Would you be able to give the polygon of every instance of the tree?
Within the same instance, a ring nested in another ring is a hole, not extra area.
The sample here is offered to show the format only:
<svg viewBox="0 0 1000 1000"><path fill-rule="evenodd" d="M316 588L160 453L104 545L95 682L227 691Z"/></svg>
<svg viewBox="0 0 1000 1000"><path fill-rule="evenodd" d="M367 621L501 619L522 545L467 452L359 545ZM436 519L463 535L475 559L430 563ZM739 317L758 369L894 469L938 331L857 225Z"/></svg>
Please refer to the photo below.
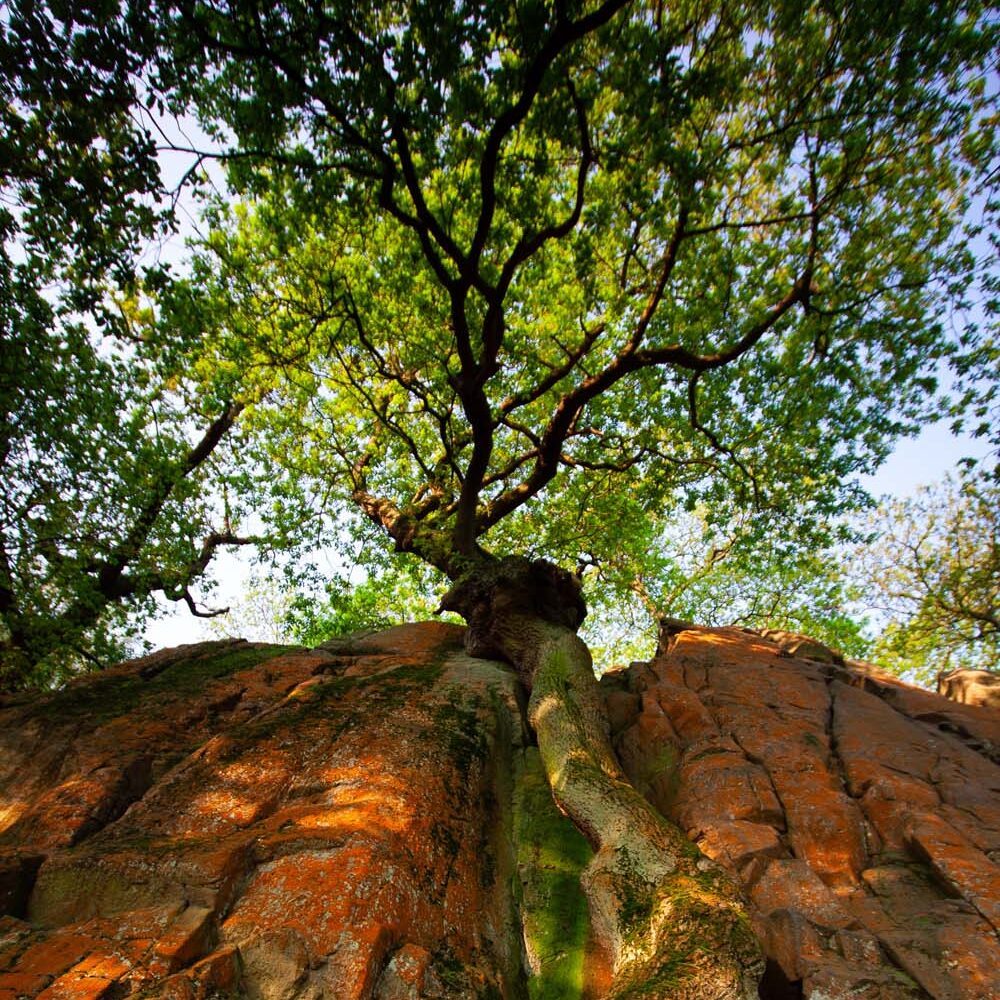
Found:
<svg viewBox="0 0 1000 1000"><path fill-rule="evenodd" d="M530 694L528 712L557 803L587 836L597 853L585 877L592 911L614 951L616 995L677 969L664 995L746 995L757 968L755 947L733 887L628 785L610 748L586 645L575 635L586 613L579 576L550 561L604 566L625 551L640 573L650 552L638 543L675 510L705 510L708 527L722 531L738 511L754 510L749 531L809 543L858 495L853 477L944 404L934 396L937 363L960 359L974 379L981 344L952 342L935 316L971 279L960 214L969 187L990 165L991 148L965 141L989 113L990 92L979 86L996 44L995 28L979 4L162 2L154 21L152 86L173 110L197 113L210 134L231 142L231 189L244 200L213 207L214 229L183 281L147 281L151 310L127 308L122 333L173 384L204 400L209 430L228 420L264 463L267 500L280 528L304 520L303 493L336 511L352 510L453 583L440 606L462 613L469 651L514 663ZM164 577L153 546L143 573L130 572L173 500L190 502L191 460L205 449L173 446L164 461L123 481L144 484L125 530L108 543L75 534L74 576L186 588L186 569L204 569L191 535L179 578ZM262 489L248 464L230 469L217 492L247 506Z"/></svg>
<svg viewBox="0 0 1000 1000"><path fill-rule="evenodd" d="M853 611L857 603L856 580L844 569L842 546L806 545L803 539L777 537L765 524L762 529L754 509L734 513L724 532L707 524L707 512L673 513L669 524L650 523L650 531L640 538L641 557L626 546L596 567L588 583L594 610L604 626L594 638L602 647L611 638L613 647L622 647L617 660L648 658L660 636L660 623L665 619L685 620L704 625L787 630L803 633L852 657L866 656L870 644L864 633L866 622ZM642 646L634 641L637 635L646 638Z"/></svg>
<svg viewBox="0 0 1000 1000"><path fill-rule="evenodd" d="M219 548L258 540L238 532L240 516L252 501L254 477L240 455L249 446L236 440L240 417L251 400L220 380L190 379L179 363L200 330L171 331L169 341L159 340L145 318L141 286L167 288L169 271L139 264L146 242L168 230L172 221L144 108L151 99L140 76L153 50L154 32L144 9L114 0L75 0L69 3L13 1L0 21L0 59L6 69L0 81L0 415L0 690L58 681L75 670L120 659L128 621L150 607L157 591L203 615L190 591ZM226 479L240 487L224 497Z"/></svg>
<svg viewBox="0 0 1000 1000"><path fill-rule="evenodd" d="M1000 668L1000 483L990 475L967 473L957 480L949 478L936 486L922 488L913 498L886 503L871 526L875 541L857 552L859 576L868 584L863 591L872 609L886 618L886 625L874 648L873 658L901 672L911 672L921 680L932 681L940 671L961 667L992 669Z"/></svg>
<svg viewBox="0 0 1000 1000"><path fill-rule="evenodd" d="M551 558L606 558L648 514L701 505L720 526L732 509L752 508L775 529L822 535L823 521L850 502L854 474L877 466L895 436L936 411L934 364L959 353L934 316L968 281L971 261L956 229L967 187L986 155L962 143L988 110L981 82L996 33L979 5L895 3L860 8L777 3L735 5L598 2L307 4L180 0L164 7L175 31L157 82L219 137L234 136L229 178L245 204L216 210L216 226L184 292L162 300L161 322L209 325L212 363L253 384L260 426L299 476L326 484L330 501L357 508L392 540L454 581L441 604L467 618L469 651L511 659L531 692L529 711L556 800L598 852L586 878L593 912L614 944L617 994L677 961L699 969L718 995L738 995L753 965L753 948L724 879L705 887L683 842L625 782L606 739L587 648L575 635L586 611L577 577L542 560L494 554L530 546ZM661 933L667 914L691 935L684 941ZM644 900L640 915L620 905L625 897Z"/></svg>

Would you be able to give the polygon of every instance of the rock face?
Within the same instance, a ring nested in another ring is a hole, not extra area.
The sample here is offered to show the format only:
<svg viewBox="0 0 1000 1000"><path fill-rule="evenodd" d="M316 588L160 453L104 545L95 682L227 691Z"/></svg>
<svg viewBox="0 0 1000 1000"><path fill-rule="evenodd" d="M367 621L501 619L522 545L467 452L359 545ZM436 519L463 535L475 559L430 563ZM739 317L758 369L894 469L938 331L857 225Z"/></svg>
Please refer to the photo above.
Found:
<svg viewBox="0 0 1000 1000"><path fill-rule="evenodd" d="M749 898L753 922L770 962L762 996L902 1000L930 997L987 1000L1000 997L1000 800L1000 714L962 705L905 685L864 664L845 665L803 643L790 649L785 636L770 638L737 629L686 629L674 631L660 656L603 677L617 749L631 779L664 814L676 821L703 851L739 877Z"/></svg>
<svg viewBox="0 0 1000 1000"><path fill-rule="evenodd" d="M410 998L599 998L609 979L602 948L593 940L579 877L591 857L588 845L554 807L524 720L524 694L509 666L466 656L457 627L425 622L307 650L226 641L168 650L80 681L59 693L0 705L0 914L0 1000L150 996L406 1000ZM655 661L612 672L602 682L617 751L637 788L744 885L769 963L762 998L991 1000L1000 997L1000 738L1000 714L910 688L863 664L844 664L804 641L676 624Z"/></svg>
<svg viewBox="0 0 1000 1000"><path fill-rule="evenodd" d="M230 994L249 997L407 998L412 996L507 997L521 994L524 976L512 902L511 778L514 754L523 743L516 684L509 669L462 654L460 628L429 624L391 630L367 641L312 651L234 644L183 649L82 682L61 696L2 712L6 854L1 882L8 897L0 947L0 997L93 998L137 994L183 998Z"/></svg>
<svg viewBox="0 0 1000 1000"><path fill-rule="evenodd" d="M1000 709L1000 672L970 669L957 669L939 675L937 682L938 693L957 702Z"/></svg>

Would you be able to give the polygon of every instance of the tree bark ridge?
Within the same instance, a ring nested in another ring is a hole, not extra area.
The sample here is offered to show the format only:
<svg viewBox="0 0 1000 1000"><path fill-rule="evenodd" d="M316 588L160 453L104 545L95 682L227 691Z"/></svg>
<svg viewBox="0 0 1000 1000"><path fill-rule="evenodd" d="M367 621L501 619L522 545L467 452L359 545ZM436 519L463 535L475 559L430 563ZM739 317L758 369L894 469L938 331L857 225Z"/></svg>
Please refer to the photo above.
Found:
<svg viewBox="0 0 1000 1000"><path fill-rule="evenodd" d="M542 762L557 805L588 839L596 854L582 877L597 938L608 952L614 981L607 998L640 996L676 1000L748 1000L755 997L763 963L737 886L717 865L705 858L680 830L664 819L628 782L611 747L604 710L587 646L575 633L584 609L578 579L548 564L508 558L457 583L442 602L442 608L460 611L469 623L467 646L473 655L501 655L513 663L529 689L528 719L536 734Z"/></svg>

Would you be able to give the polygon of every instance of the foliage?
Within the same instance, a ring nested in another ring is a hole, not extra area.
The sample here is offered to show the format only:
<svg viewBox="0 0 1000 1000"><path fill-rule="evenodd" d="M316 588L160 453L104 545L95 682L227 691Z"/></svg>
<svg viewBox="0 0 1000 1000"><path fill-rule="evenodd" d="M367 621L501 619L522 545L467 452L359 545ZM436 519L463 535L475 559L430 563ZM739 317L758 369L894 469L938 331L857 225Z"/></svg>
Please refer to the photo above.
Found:
<svg viewBox="0 0 1000 1000"><path fill-rule="evenodd" d="M970 161L962 139L986 111L977 81L995 39L977 6L886 4L877 12L790 5L691 6L461 4L445 13L419 3L272 7L242 2L174 5L179 48L160 78L213 125L231 130L239 147L229 175L245 202L216 208L215 230L194 262L188 308L227 313L212 362L245 373L271 394L266 419L289 464L326 484L331 502L361 508L396 544L453 575L487 543L493 550L533 549L558 558L608 559L645 517L698 507L717 529L752 508L775 535L818 537L833 514L858 501L854 475L874 469L898 434L937 412L935 365L960 351L935 317L970 281L971 258L959 236L963 198L982 161Z"/></svg>
<svg viewBox="0 0 1000 1000"><path fill-rule="evenodd" d="M942 319L972 288L976 262L962 231L969 207L995 178L995 93L985 84L999 29L976 0L842 5L789 3L513 2L264 3L259 0L160 0L149 12L113 1L17 3L2 28L5 63L21 68L4 81L4 232L2 557L0 580L9 683L20 683L67 651L98 661L101 630L161 592L198 609L191 589L222 546L259 543L267 555L322 537L335 519L360 540L366 518L394 545L453 578L494 551L524 551L592 567L625 587L686 564L663 556L664 525L696 511L710 539L740 531L732 573L772 550L762 564L789 581L810 566L802 554L829 542L832 519L863 500L855 477L878 466L897 436L950 407L959 416L991 404L993 342L984 328L953 336ZM182 276L137 267L137 246L157 228L160 183L141 108L194 114L226 154L230 192L207 207L207 233ZM383 613L362 593L333 595L332 618ZM947 362L959 373L961 399L943 400L935 379Z"/></svg>
<svg viewBox="0 0 1000 1000"><path fill-rule="evenodd" d="M223 380L187 377L184 349L199 342L206 331L189 326L157 334L144 292L169 287L168 271L139 266L145 244L170 226L153 139L141 116L146 95L140 74L152 51L155 33L144 9L114 0L30 3L13 0L0 23L0 58L9 71L0 80L0 416L0 688L55 682L78 670L113 662L124 653L123 640L151 609L154 591L197 608L191 588L219 548L257 540L237 533L248 507L256 503L262 475L270 490L280 488L281 478L266 470L237 425L251 398Z"/></svg>
<svg viewBox="0 0 1000 1000"><path fill-rule="evenodd" d="M434 588L428 586L426 569L412 560L396 567L391 575L374 576L354 584L347 580L336 577L326 582L323 596L300 592L293 596L283 617L283 624L294 641L311 647L333 638L361 630L376 631L406 622L428 619L435 614Z"/></svg>
<svg viewBox="0 0 1000 1000"><path fill-rule="evenodd" d="M138 100L135 75L145 60L151 40L142 11L112 0L74 0L70 3L9 1L0 24L0 61L7 68L0 82L0 179L4 195L0 211L0 232L3 238L3 329L51 321L52 305L45 291L50 282L62 281L62 299L86 311L100 304L105 277L110 273L122 284L131 280L133 251L156 230L157 214L153 197L161 191L154 145L147 132L136 124L132 111Z"/></svg>
<svg viewBox="0 0 1000 1000"><path fill-rule="evenodd" d="M596 567L590 589L599 631L586 637L595 651L595 662L648 658L658 638L658 621L665 616L707 625L786 629L807 634L853 657L866 656L871 641L866 637L866 621L856 613L856 582L845 570L841 547L816 548L754 530L752 512L746 512L728 525L726 534L712 527L703 511L675 517L669 525L658 525L639 541L644 550L644 561L626 550Z"/></svg>
<svg viewBox="0 0 1000 1000"><path fill-rule="evenodd" d="M888 667L930 682L940 671L960 667L1000 670L1000 482L990 474L969 472L956 479L948 478L936 486L923 488L912 498L886 503L871 526L872 542L858 549L856 571L866 584L864 595L887 624L872 652L873 659Z"/></svg>

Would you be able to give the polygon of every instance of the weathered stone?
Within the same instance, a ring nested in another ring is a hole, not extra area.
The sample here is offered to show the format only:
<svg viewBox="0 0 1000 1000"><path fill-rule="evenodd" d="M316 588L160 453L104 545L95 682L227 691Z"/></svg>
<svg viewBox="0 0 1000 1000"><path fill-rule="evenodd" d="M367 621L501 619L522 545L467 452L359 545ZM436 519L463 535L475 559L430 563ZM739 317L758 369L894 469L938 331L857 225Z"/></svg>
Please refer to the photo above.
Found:
<svg viewBox="0 0 1000 1000"><path fill-rule="evenodd" d="M937 679L937 692L950 699L964 704L994 708L1000 708L1000 676L997 672L971 669L957 669L940 675Z"/></svg>
<svg viewBox="0 0 1000 1000"><path fill-rule="evenodd" d="M769 863L751 891L751 898L757 909L765 916L776 911L789 911L804 915L814 926L827 930L849 928L855 924L854 918L841 904L836 896L820 879L806 861L798 859L775 859Z"/></svg>
<svg viewBox="0 0 1000 1000"><path fill-rule="evenodd" d="M783 812L767 772L757 764L749 762L733 741L725 737L716 737L693 744L684 751L680 767L679 786L673 803L653 803L669 809L670 813L684 830L694 835L714 826L718 822L745 821L778 825L783 823ZM660 748L649 747L648 754L653 757Z"/></svg>
<svg viewBox="0 0 1000 1000"><path fill-rule="evenodd" d="M666 799L640 780L648 798L696 838L704 851L739 876L751 900L751 918L770 962L764 989L776 996L801 996L818 1000L998 1000L1000 996L1000 949L992 922L997 918L1000 805L1000 715L910 687L870 665L841 662L807 646L778 648L765 637L735 629L701 629L688 625L672 633L666 651L649 665L635 665L617 682L622 689L641 692L644 707L654 700L671 725L640 725L641 715L617 736L630 777L639 778L642 763L656 757L665 741L680 758L674 793Z"/></svg>
<svg viewBox="0 0 1000 1000"><path fill-rule="evenodd" d="M594 930L578 880L593 852L556 808L523 727L524 696L508 667L464 655L460 628L427 623L350 637L314 651L225 642L168 651L75 683L60 694L18 699L0 710L0 901L13 916L0 917L0 1000L153 996L189 1000L217 997L386 1000L526 996L601 998L611 989L612 962ZM635 786L744 886L752 923L771 961L762 996L842 1000L999 1000L1000 714L914 689L870 666L811 658L743 629L701 629L683 622L652 664L632 664L603 682L614 746ZM655 999L662 987L651 980L628 985ZM643 898L622 899L620 905L641 912Z"/></svg>
<svg viewBox="0 0 1000 1000"><path fill-rule="evenodd" d="M756 823L743 820L725 821L715 821L697 837L698 846L706 855L722 864L731 871L740 871L756 858L778 858L786 855L787 851L774 828L764 823Z"/></svg>
<svg viewBox="0 0 1000 1000"><path fill-rule="evenodd" d="M937 874L967 900L995 929L1000 930L1000 869L985 855L970 844L951 826L932 813L912 817L909 826L909 839L917 855L925 858Z"/></svg>
<svg viewBox="0 0 1000 1000"><path fill-rule="evenodd" d="M779 629L763 629L760 634L778 646L779 650L787 655L826 663L843 665L844 661L843 654L803 634Z"/></svg>
<svg viewBox="0 0 1000 1000"><path fill-rule="evenodd" d="M788 981L801 981L810 963L823 960L826 950L822 936L814 924L799 911L785 908L774 908L763 919L759 916L754 919L754 926L769 957L778 964Z"/></svg>
<svg viewBox="0 0 1000 1000"><path fill-rule="evenodd" d="M64 763L57 771L46 763L52 787L21 807L17 831L33 849L33 834L48 852L30 892L27 911L49 930L11 956L9 974L48 996L102 996L159 986L169 997L196 998L227 990L254 997L370 997L396 955L393 976L407 976L406 954L430 955L423 975L429 995L461 997L496 988L508 995L521 976L511 885L510 811L511 756L523 732L516 681L510 669L463 654L461 628L429 623L372 636L357 655L261 648L238 643L196 648L194 665L183 655L165 655L88 682L83 704L46 699L38 711L89 712L62 735ZM112 775L145 736L152 787L89 831L67 804L107 802ZM73 835L57 837L39 808L43 801L62 805ZM171 711L188 721L188 729L167 737ZM183 693L168 687L173 673L191 683ZM17 706L21 725L33 725L30 707ZM100 697L102 682L116 691L117 703ZM16 774L17 762L5 757L5 773ZM127 982L113 962L127 963Z"/></svg>

